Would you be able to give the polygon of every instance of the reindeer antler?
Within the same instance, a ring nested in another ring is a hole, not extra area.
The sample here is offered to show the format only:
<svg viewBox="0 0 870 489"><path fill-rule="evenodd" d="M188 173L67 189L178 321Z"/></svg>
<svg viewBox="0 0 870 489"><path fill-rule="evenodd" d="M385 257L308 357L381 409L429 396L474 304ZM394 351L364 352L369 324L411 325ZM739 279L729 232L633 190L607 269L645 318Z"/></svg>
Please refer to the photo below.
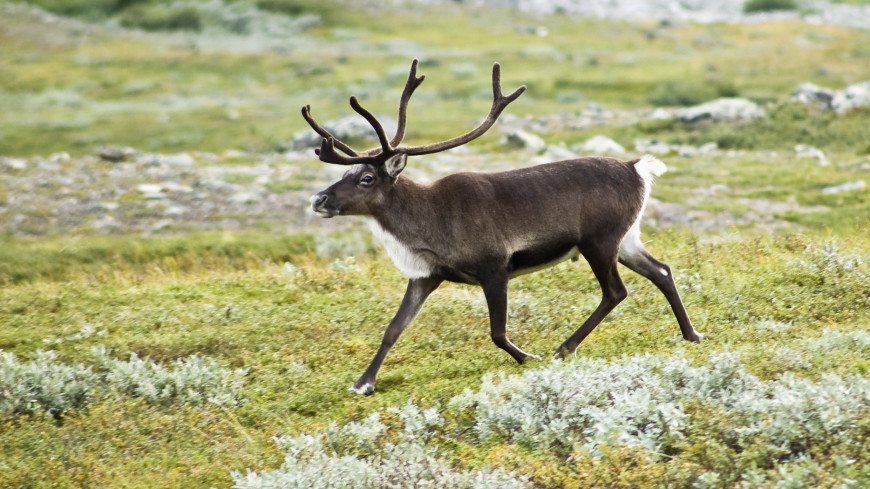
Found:
<svg viewBox="0 0 870 489"><path fill-rule="evenodd" d="M499 63L494 63L492 73L493 95L493 103L490 111L486 119L474 129L463 135L443 142L420 146L399 148L395 151L405 153L409 155L416 155L429 154L444 151L467 143L482 135L492 127L502 112L508 105L519 97L526 89L525 85L520 87L506 97L502 95L500 76L500 67Z"/></svg>
<svg viewBox="0 0 870 489"><path fill-rule="evenodd" d="M383 127L373 114L361 106L356 97L350 97L350 104L354 110L366 119L376 132L380 143L380 148L375 148L358 153L319 125L310 114L310 106L302 107L302 115L309 124L323 139L320 150L314 150L322 162L345 165L364 163L377 165L382 164L391 156L400 153L411 155L429 154L444 151L467 143L479 137L492 127L504 109L524 92L527 87L521 86L506 97L501 92L500 65L495 63L492 70L493 102L488 116L474 129L463 135L442 142L419 146L407 147L396 147L402 141L405 132L407 107L414 90L425 80L425 75L417 77L416 72L418 60L414 59L400 100L396 135L389 141ZM344 152L347 156L337 153L336 148Z"/></svg>

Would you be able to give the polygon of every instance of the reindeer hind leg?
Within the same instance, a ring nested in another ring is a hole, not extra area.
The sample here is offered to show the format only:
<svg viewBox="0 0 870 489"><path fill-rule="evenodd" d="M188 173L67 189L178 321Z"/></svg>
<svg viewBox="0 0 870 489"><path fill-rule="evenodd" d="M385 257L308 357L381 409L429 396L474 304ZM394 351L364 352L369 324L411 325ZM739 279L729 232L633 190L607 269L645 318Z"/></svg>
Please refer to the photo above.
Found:
<svg viewBox="0 0 870 489"><path fill-rule="evenodd" d="M688 341L699 342L703 340L704 336L695 330L681 299L669 266L654 258L642 244L638 226L633 226L620 244L619 253L619 262L652 282L664 295L670 305L679 325L683 338Z"/></svg>

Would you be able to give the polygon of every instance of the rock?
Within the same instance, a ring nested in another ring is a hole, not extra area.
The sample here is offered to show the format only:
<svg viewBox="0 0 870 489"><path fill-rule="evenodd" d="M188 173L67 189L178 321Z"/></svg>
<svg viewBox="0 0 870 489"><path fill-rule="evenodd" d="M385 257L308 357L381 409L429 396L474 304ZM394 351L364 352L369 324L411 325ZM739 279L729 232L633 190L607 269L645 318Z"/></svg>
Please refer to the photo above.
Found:
<svg viewBox="0 0 870 489"><path fill-rule="evenodd" d="M719 150L717 142L710 142L703 145L698 148L698 153L702 155L709 155L714 153Z"/></svg>
<svg viewBox="0 0 870 489"><path fill-rule="evenodd" d="M137 186L137 191L142 194L144 198L149 199L163 199L167 197L167 194L163 192L163 186L160 184L141 184Z"/></svg>
<svg viewBox="0 0 870 489"><path fill-rule="evenodd" d="M128 147L123 147L105 146L97 148L95 152L98 157L106 161L113 162L121 162L130 159L139 153L135 149Z"/></svg>
<svg viewBox="0 0 870 489"><path fill-rule="evenodd" d="M40 170L51 171L58 171L63 169L62 165L53 161L47 160L39 161L37 166Z"/></svg>
<svg viewBox="0 0 870 489"><path fill-rule="evenodd" d="M240 150L235 150L231 149L225 151L222 156L225 159L238 159L249 158L249 154Z"/></svg>
<svg viewBox="0 0 870 489"><path fill-rule="evenodd" d="M798 158L817 158L817 163L821 166L827 166L830 164L826 157L822 151L812 146L802 145L796 145L794 149Z"/></svg>
<svg viewBox="0 0 870 489"><path fill-rule="evenodd" d="M647 119L652 120L669 120L673 118L673 113L667 109L661 108L656 108L647 115Z"/></svg>
<svg viewBox="0 0 870 489"><path fill-rule="evenodd" d="M831 104L836 92L830 89L824 88L811 83L801 83L795 88L790 97L789 101L793 102L797 102L813 106L823 110L831 110Z"/></svg>
<svg viewBox="0 0 870 489"><path fill-rule="evenodd" d="M180 153L172 155L152 154L140 154L136 163L152 166L185 167L192 167L196 165L196 161L189 153Z"/></svg>
<svg viewBox="0 0 870 489"><path fill-rule="evenodd" d="M739 98L722 98L693 107L684 109L678 112L677 116L680 120L692 122L708 119L716 121L749 120L756 119L765 116L765 111L759 106L750 100Z"/></svg>
<svg viewBox="0 0 870 489"><path fill-rule="evenodd" d="M693 189L693 193L701 196L707 199L717 196L721 194L728 194L732 192L732 189L726 185L722 184L714 184L708 187L701 187Z"/></svg>
<svg viewBox="0 0 870 489"><path fill-rule="evenodd" d="M507 134L503 140L504 143L522 148L534 154L541 153L547 146L546 142L540 137L532 133L522 130L515 130Z"/></svg>
<svg viewBox="0 0 870 489"><path fill-rule="evenodd" d="M236 193L229 197L228 201L237 204L251 204L256 203L262 200L262 196L256 192L251 191L249 192L240 192Z"/></svg>
<svg viewBox="0 0 870 489"><path fill-rule="evenodd" d="M195 159L187 153L179 153L172 155L161 155L158 160L160 164L172 167L189 167L197 165Z"/></svg>
<svg viewBox="0 0 870 489"><path fill-rule="evenodd" d="M597 135L574 147L580 152L598 155L598 154L621 155L625 154L625 150L624 147L612 139L602 135Z"/></svg>
<svg viewBox="0 0 870 489"><path fill-rule="evenodd" d="M857 108L870 106L870 80L864 82L848 86L843 90L836 93L831 102L831 108L838 113L841 114Z"/></svg>
<svg viewBox="0 0 870 489"><path fill-rule="evenodd" d="M839 185L826 187L821 190L821 193L827 195L834 194L856 190L862 189L866 187L866 183L862 180L850 182Z"/></svg>
<svg viewBox="0 0 870 489"><path fill-rule="evenodd" d="M675 147L676 152L678 156L687 158L697 156L699 152L698 148L690 145L680 145Z"/></svg>
<svg viewBox="0 0 870 489"><path fill-rule="evenodd" d="M55 163L59 163L70 162L71 158L68 152L61 152L53 154L49 157L49 161Z"/></svg>
<svg viewBox="0 0 870 489"><path fill-rule="evenodd" d="M164 216L168 216L177 217L181 216L190 211L187 207L180 205L172 205L167 208L163 211Z"/></svg>
<svg viewBox="0 0 870 489"><path fill-rule="evenodd" d="M376 133L370 124L363 117L356 116L346 116L321 124L327 131L338 139L344 141L351 139L363 139L373 141L377 141ZM299 150L307 148L319 148L323 138L312 129L308 129L295 134L288 148ZM383 115L377 115L376 117L383 127L388 137L395 133L397 128L397 122L389 116Z"/></svg>
<svg viewBox="0 0 870 489"><path fill-rule="evenodd" d="M572 151L563 145L549 145L541 155L533 159L532 162L536 164L576 159L577 155Z"/></svg>
<svg viewBox="0 0 870 489"><path fill-rule="evenodd" d="M635 149L638 153L664 155L671 152L671 147L666 143L653 139L636 139L634 142Z"/></svg>
<svg viewBox="0 0 870 489"><path fill-rule="evenodd" d="M22 171L27 169L28 163L26 159L4 157L0 157L0 167L6 169L17 170Z"/></svg>

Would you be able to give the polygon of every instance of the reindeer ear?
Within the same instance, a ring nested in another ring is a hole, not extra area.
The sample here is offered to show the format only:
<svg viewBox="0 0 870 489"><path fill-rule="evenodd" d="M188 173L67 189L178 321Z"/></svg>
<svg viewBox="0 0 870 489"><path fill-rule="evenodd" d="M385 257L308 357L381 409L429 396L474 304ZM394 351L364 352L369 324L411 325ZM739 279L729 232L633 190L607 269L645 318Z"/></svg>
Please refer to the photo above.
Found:
<svg viewBox="0 0 870 489"><path fill-rule="evenodd" d="M402 172L406 165L407 155L403 153L399 153L392 156L387 159L384 164L384 168L386 172L391 178L395 178Z"/></svg>

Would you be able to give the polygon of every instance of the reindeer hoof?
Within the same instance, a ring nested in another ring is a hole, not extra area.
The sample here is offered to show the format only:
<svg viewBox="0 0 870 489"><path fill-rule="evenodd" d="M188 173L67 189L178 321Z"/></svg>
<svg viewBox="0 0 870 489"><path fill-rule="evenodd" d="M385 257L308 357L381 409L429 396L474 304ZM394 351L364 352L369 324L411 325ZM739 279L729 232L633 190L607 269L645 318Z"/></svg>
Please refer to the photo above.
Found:
<svg viewBox="0 0 870 489"><path fill-rule="evenodd" d="M562 345L554 352L553 359L556 360L564 360L573 353L568 348Z"/></svg>
<svg viewBox="0 0 870 489"><path fill-rule="evenodd" d="M691 337L685 338L686 340L697 343L700 343L706 340L706 336L705 335L701 333L696 331L694 337Z"/></svg>
<svg viewBox="0 0 870 489"><path fill-rule="evenodd" d="M355 384L349 388L349 391L353 392L357 394L369 396L373 394L374 390L374 386L371 382L367 382L360 385Z"/></svg>

